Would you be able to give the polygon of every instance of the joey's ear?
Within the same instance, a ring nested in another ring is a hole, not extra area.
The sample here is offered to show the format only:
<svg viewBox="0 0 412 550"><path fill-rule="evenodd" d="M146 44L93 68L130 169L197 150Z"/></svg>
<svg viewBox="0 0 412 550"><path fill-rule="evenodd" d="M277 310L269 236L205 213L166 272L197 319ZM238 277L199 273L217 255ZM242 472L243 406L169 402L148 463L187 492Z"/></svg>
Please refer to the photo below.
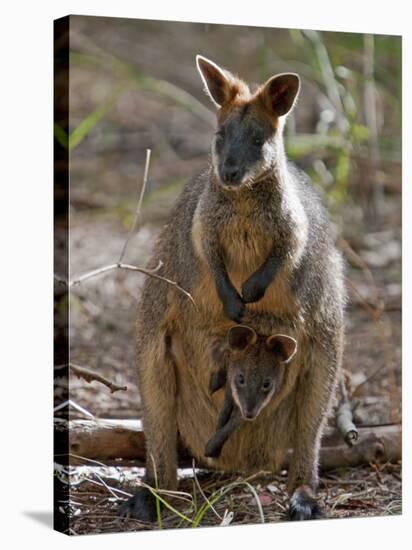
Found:
<svg viewBox="0 0 412 550"><path fill-rule="evenodd" d="M297 350L297 341L293 338L286 335L279 334L270 336L266 341L266 344L268 348L276 354L279 358L281 362L286 364L290 362L294 356Z"/></svg>
<svg viewBox="0 0 412 550"><path fill-rule="evenodd" d="M213 62L200 55L196 55L196 60L197 68L204 84L206 93L208 94L212 101L217 107L221 107L224 103L230 99L231 95L231 75Z"/></svg>
<svg viewBox="0 0 412 550"><path fill-rule="evenodd" d="M254 344L257 339L257 335L253 329L245 325L235 325L237 326L231 327L228 333L228 339L229 347L233 350L244 350L250 345Z"/></svg>
<svg viewBox="0 0 412 550"><path fill-rule="evenodd" d="M271 114L278 116L286 115L293 107L300 88L300 80L298 75L294 73L284 73L272 77L265 83L261 91L261 96L267 109L268 109Z"/></svg>

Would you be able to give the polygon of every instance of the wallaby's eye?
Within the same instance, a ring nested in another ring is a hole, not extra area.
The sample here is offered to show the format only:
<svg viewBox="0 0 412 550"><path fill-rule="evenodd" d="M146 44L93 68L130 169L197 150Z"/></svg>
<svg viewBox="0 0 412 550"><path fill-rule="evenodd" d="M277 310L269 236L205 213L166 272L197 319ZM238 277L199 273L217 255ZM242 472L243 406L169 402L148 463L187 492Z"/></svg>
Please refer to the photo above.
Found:
<svg viewBox="0 0 412 550"><path fill-rule="evenodd" d="M236 378L237 385L242 387L243 386L245 385L245 379L243 375L242 374L238 374Z"/></svg>
<svg viewBox="0 0 412 550"><path fill-rule="evenodd" d="M268 378L263 381L262 388L265 391L269 391L272 386L272 380L269 378Z"/></svg>
<svg viewBox="0 0 412 550"><path fill-rule="evenodd" d="M261 147L263 145L264 141L263 137L261 136L255 136L253 139L253 144L258 147Z"/></svg>

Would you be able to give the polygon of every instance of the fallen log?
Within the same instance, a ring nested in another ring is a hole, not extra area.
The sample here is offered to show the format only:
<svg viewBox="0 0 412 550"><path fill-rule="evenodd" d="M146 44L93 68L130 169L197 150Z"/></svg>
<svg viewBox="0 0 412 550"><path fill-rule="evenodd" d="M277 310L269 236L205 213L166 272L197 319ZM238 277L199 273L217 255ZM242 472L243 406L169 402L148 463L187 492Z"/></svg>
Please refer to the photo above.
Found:
<svg viewBox="0 0 412 550"><path fill-rule="evenodd" d="M57 454L70 453L71 459L76 457L80 460L89 459L107 463L122 459L122 463L132 462L137 465L143 465L145 458L145 443L141 420L75 420L69 421L61 419L55 419L55 438ZM401 425L396 424L368 427L358 427L359 435L357 444L349 448L342 440L342 436L338 430L331 428L327 428L322 443L320 458L320 467L325 470L339 467L350 466L379 462L395 462L401 459L402 438L401 433ZM179 466L187 466L191 464L190 454L180 445L179 452Z"/></svg>

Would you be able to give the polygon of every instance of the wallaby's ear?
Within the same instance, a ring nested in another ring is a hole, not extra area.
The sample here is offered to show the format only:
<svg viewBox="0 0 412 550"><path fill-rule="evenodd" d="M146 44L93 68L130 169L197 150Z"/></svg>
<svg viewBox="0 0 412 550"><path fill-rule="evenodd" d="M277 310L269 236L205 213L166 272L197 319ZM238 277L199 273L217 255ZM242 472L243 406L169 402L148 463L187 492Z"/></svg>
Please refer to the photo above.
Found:
<svg viewBox="0 0 412 550"><path fill-rule="evenodd" d="M232 327L231 327L228 333L228 339L229 347L233 350L244 350L250 345L254 344L257 339L257 335L253 329L245 325L237 325Z"/></svg>
<svg viewBox="0 0 412 550"><path fill-rule="evenodd" d="M278 116L286 115L293 107L300 88L300 80L298 75L294 73L284 73L272 77L265 83L261 91L261 96L267 109L268 109L271 114Z"/></svg>
<svg viewBox="0 0 412 550"><path fill-rule="evenodd" d="M231 82L229 73L221 68L213 62L200 55L196 55L196 60L197 68L204 84L206 93L208 94L212 101L217 107L221 107L231 96Z"/></svg>
<svg viewBox="0 0 412 550"><path fill-rule="evenodd" d="M277 334L269 337L266 341L267 347L275 353L279 357L281 362L285 364L290 362L294 356L297 350L297 341L293 338L287 335Z"/></svg>

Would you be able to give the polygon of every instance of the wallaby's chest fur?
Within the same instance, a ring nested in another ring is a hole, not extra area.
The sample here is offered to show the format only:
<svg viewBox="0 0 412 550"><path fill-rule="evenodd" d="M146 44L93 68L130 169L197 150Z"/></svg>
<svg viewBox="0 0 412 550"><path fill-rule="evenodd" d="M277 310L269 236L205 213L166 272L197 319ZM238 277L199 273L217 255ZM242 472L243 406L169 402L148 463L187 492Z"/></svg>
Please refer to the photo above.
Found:
<svg viewBox="0 0 412 550"><path fill-rule="evenodd" d="M219 244L222 250L225 263L228 272L233 274L237 273L246 277L256 270L264 261L275 244L276 236L273 230L273 224L265 223L261 216L257 216L255 212L242 212L232 211L228 217L226 223L222 226L219 240Z"/></svg>
<svg viewBox="0 0 412 550"><path fill-rule="evenodd" d="M267 188L257 188L253 190L245 190L246 197L235 197L235 201L227 198L220 192L210 193L208 188L199 201L193 217L191 232L193 246L200 263L200 281L193 290L195 301L210 311L221 312L222 307L216 292L214 281L206 260L206 248L209 244L208 234L213 230L215 241L209 245L219 247L229 276L236 290L240 293L242 283L261 266L274 248L280 251L284 257L284 262L261 300L248 306L253 311L270 311L280 316L296 315L299 305L290 285L291 276L297 256L305 246L304 237L299 232L299 228L287 208L287 201L274 189L263 183Z"/></svg>

